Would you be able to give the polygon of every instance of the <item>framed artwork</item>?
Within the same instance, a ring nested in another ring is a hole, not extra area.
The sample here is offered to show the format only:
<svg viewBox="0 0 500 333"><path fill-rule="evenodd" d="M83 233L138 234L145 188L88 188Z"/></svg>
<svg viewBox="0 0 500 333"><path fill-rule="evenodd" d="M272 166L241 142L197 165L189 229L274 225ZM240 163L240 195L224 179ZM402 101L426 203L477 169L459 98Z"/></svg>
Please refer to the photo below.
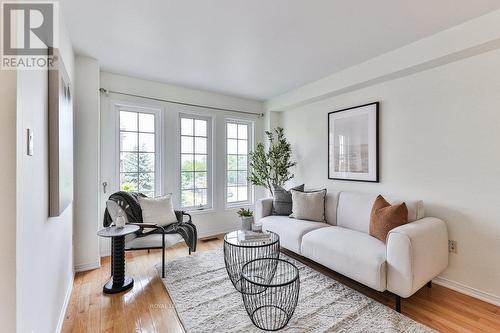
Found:
<svg viewBox="0 0 500 333"><path fill-rule="evenodd" d="M378 120L379 102L357 106L328 113L328 179L370 182L379 182L378 157Z"/></svg>
<svg viewBox="0 0 500 333"><path fill-rule="evenodd" d="M57 50L55 50L57 65L48 71L49 93L49 192L49 217L59 216L69 205L73 200L73 111L72 88L71 83L63 62Z"/></svg>

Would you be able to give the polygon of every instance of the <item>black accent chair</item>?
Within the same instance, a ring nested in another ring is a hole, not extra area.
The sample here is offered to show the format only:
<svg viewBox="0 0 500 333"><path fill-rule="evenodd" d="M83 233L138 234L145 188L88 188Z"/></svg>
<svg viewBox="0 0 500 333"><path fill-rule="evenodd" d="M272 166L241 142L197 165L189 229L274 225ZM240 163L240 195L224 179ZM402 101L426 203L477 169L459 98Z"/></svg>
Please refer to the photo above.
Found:
<svg viewBox="0 0 500 333"><path fill-rule="evenodd" d="M142 194L137 192L126 192L120 191L110 195L109 200L114 201L127 214L128 224L136 225L140 228L137 232L125 236L125 251L143 250L162 249L162 278L165 278L165 249L179 242L183 241L181 234L184 234L193 248L189 247L189 254L191 254L191 250L196 251L197 232L196 227L192 222L191 215L183 211L174 210L177 222L167 226L163 226L154 224L141 223L142 219L142 210L138 201L138 197L146 197ZM112 224L113 219L106 208L103 222L104 228Z"/></svg>
<svg viewBox="0 0 500 333"><path fill-rule="evenodd" d="M179 242L183 241L183 237L177 234L166 233L163 227L155 224L137 223L131 221L127 224L137 225L141 229L136 233L125 236L125 251L145 250L158 249L163 249L162 254L162 278L165 278L165 249ZM191 215L183 211L175 211L178 222L183 223L188 223L192 224L192 219ZM191 253L191 248L189 248L189 256Z"/></svg>

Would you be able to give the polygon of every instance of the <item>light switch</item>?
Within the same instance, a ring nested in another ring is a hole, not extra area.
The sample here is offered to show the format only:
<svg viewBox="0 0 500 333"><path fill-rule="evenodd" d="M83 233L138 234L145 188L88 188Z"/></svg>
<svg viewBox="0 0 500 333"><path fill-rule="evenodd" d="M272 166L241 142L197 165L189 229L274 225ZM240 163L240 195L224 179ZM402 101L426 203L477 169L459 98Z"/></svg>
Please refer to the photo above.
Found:
<svg viewBox="0 0 500 333"><path fill-rule="evenodd" d="M29 156L33 156L34 145L33 140L33 129L27 129L27 155Z"/></svg>

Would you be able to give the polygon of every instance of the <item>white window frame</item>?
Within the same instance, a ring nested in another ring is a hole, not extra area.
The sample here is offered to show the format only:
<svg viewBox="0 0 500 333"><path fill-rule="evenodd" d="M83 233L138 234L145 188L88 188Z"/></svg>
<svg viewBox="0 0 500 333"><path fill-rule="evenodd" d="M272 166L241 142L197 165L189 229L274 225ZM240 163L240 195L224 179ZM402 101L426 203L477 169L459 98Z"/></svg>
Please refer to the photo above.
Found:
<svg viewBox="0 0 500 333"><path fill-rule="evenodd" d="M117 189L121 191L120 168L120 155L121 151L120 142L120 111L140 113L153 114L155 117L155 162L155 196L160 196L164 194L162 161L163 155L162 145L163 139L162 129L163 123L162 108L158 108L121 102L113 102L113 107L115 111L115 131L116 135L115 154L115 170Z"/></svg>
<svg viewBox="0 0 500 333"><path fill-rule="evenodd" d="M249 206L253 205L255 192L254 187L249 181L247 184L247 201L228 202L227 194L228 182L227 180L228 176L228 172L227 165L228 161L227 156L227 139L228 141L227 125L228 123L237 124L243 124L248 126L248 132L247 139L248 137L247 158L247 165L248 175L251 171L250 168L250 164L249 153L254 150L255 122L250 120L245 119L231 118L225 118L224 121L224 201L226 209L231 209Z"/></svg>
<svg viewBox="0 0 500 333"><path fill-rule="evenodd" d="M179 200L178 202L180 209L189 212L193 212L210 211L214 208L213 195L214 188L213 183L213 139L213 117L206 115L202 115L195 113L191 113L179 112L178 119L178 124L176 134L178 143L177 146L178 147L176 156L178 168L177 177L177 191ZM182 175L182 154L181 139L182 135L181 120L183 118L187 118L195 120L202 120L207 121L207 204L202 206L198 206L182 207L182 183L181 179Z"/></svg>

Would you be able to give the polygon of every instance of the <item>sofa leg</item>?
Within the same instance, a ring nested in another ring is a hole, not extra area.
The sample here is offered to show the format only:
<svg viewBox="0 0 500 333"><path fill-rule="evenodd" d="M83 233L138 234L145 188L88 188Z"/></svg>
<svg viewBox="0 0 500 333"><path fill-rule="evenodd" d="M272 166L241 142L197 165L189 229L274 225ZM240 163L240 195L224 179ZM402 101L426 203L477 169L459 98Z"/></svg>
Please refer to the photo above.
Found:
<svg viewBox="0 0 500 333"><path fill-rule="evenodd" d="M189 255L191 255L191 248L189 248Z"/></svg>
<svg viewBox="0 0 500 333"><path fill-rule="evenodd" d="M429 288L432 288L432 281L429 281L427 284L428 289Z"/></svg>
<svg viewBox="0 0 500 333"><path fill-rule="evenodd" d="M401 313L401 297L397 295L396 294L395 310L399 313Z"/></svg>

